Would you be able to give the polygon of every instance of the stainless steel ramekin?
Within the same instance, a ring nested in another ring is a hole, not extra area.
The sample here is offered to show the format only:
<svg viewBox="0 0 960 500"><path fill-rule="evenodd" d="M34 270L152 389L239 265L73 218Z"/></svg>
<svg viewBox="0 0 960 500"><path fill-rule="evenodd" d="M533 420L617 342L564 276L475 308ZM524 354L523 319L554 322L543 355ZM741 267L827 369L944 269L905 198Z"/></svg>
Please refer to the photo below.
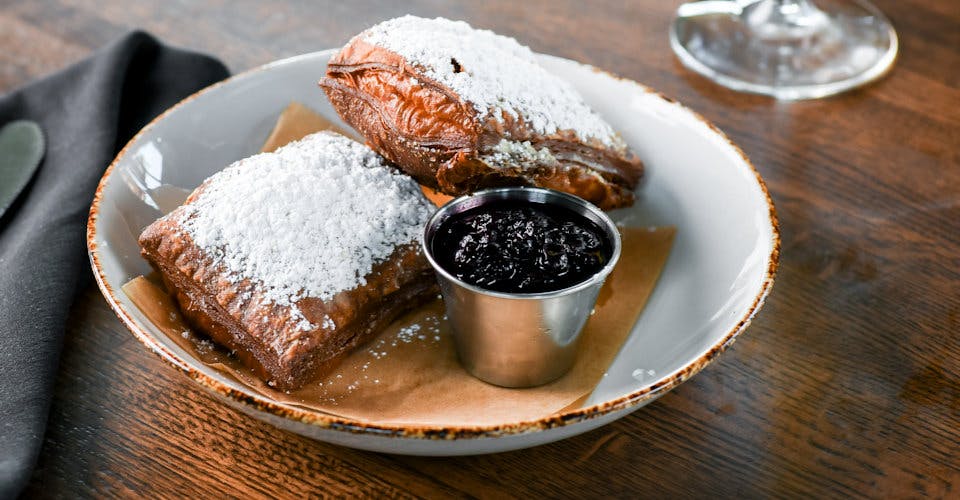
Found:
<svg viewBox="0 0 960 500"><path fill-rule="evenodd" d="M620 234L612 220L598 208L582 199L562 192L537 188L511 187L486 190L452 200L439 209L428 222L421 239L424 252L437 274L460 361L468 372L481 380L504 387L529 387L544 384L561 376L571 368L575 360L581 332L594 307L601 286L617 262L621 252ZM432 242L436 231L446 219L455 214L498 200L518 200L538 204L557 205L571 210L592 221L604 231L612 246L612 257L601 270L581 283L556 291L540 293L506 293L487 290L461 281L440 266L433 255Z"/></svg>

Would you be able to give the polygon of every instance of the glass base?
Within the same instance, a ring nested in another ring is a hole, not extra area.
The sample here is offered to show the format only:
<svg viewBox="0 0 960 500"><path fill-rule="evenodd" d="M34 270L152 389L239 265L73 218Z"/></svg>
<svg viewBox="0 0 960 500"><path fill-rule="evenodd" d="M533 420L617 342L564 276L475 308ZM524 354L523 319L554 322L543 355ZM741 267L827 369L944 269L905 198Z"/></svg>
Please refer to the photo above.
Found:
<svg viewBox="0 0 960 500"><path fill-rule="evenodd" d="M714 0L687 3L680 6L670 32L671 45L684 65L718 83L735 90L768 95L787 100L810 99L836 94L870 82L884 75L894 63L898 50L898 36L889 21L874 7L864 0L818 0L815 7L808 2L779 2L774 0L744 1Z"/></svg>

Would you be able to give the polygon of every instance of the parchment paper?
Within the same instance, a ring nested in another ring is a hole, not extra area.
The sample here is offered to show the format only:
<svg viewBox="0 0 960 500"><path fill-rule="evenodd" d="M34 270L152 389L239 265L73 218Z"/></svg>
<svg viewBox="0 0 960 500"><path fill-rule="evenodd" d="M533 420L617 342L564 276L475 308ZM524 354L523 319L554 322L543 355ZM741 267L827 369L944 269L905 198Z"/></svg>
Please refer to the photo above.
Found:
<svg viewBox="0 0 960 500"><path fill-rule="evenodd" d="M621 259L601 291L595 311L586 325L576 363L570 372L556 381L536 388L508 389L490 385L472 377L459 366L442 303L438 300L410 313L396 321L371 342L348 355L336 369L322 379L288 394L268 387L222 348L215 345L202 334L193 332L179 314L173 301L155 279L139 277L124 285L123 290L148 318L179 345L196 358L274 400L362 421L386 424L453 426L488 425L537 419L575 406L589 395L602 377L635 324L669 254L675 233L675 228L621 228L623 247ZM333 128L332 124L301 105L293 104L284 111L263 150L270 150L322 128Z"/></svg>

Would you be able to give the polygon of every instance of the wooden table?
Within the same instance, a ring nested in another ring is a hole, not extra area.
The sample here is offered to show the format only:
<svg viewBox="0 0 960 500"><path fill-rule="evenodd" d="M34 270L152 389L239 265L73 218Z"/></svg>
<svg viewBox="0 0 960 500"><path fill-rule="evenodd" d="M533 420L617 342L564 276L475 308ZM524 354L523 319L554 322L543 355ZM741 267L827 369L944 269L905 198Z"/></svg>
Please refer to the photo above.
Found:
<svg viewBox="0 0 960 500"><path fill-rule="evenodd" d="M598 430L554 444L500 455L445 459L387 456L314 442L277 429L220 405L140 345L123 327L92 284L77 300L71 316L43 453L27 493L48 495L335 496L724 496L960 496L960 54L960 5L954 0L874 0L898 28L903 50L894 72L878 84L838 97L811 102L783 103L724 90L682 68L668 47L667 29L677 2L496 1L459 3L421 0L403 6L391 1L337 2L153 2L51 0L2 4L0 12L0 91L6 91L81 58L133 27L143 28L171 43L215 54L236 73L275 59L338 45L376 21L406 13L457 18L519 38L535 50L579 60L648 84L707 116L747 152L769 185L782 223L782 264L768 305L736 345L700 374L646 408Z"/></svg>

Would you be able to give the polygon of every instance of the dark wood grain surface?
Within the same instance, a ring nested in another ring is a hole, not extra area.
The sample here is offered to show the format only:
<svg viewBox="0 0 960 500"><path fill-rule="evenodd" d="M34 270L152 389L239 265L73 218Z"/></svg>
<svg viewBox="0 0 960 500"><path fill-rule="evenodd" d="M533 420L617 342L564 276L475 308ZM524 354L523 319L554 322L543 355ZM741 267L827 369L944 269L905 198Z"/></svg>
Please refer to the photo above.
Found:
<svg viewBox="0 0 960 500"><path fill-rule="evenodd" d="M275 59L335 46L374 22L405 13L457 18L516 37L539 51L579 60L648 84L705 115L744 148L769 185L782 225L782 264L769 302L742 339L702 373L644 409L591 433L533 449L488 456L440 459L380 455L314 442L265 424L218 404L140 345L123 327L92 284L78 299L71 314L45 446L27 494L41 496L428 496L703 497L712 496L905 496L960 497L960 4L955 0L875 0L899 29L903 51L894 71L879 83L838 97L811 102L783 103L722 89L682 68L668 47L667 29L677 2L492 1L476 2L415 1L307 2L252 1L148 2L74 0L15 2L0 2L0 93L78 60L131 28L143 28L171 43L215 54L236 73Z"/></svg>

